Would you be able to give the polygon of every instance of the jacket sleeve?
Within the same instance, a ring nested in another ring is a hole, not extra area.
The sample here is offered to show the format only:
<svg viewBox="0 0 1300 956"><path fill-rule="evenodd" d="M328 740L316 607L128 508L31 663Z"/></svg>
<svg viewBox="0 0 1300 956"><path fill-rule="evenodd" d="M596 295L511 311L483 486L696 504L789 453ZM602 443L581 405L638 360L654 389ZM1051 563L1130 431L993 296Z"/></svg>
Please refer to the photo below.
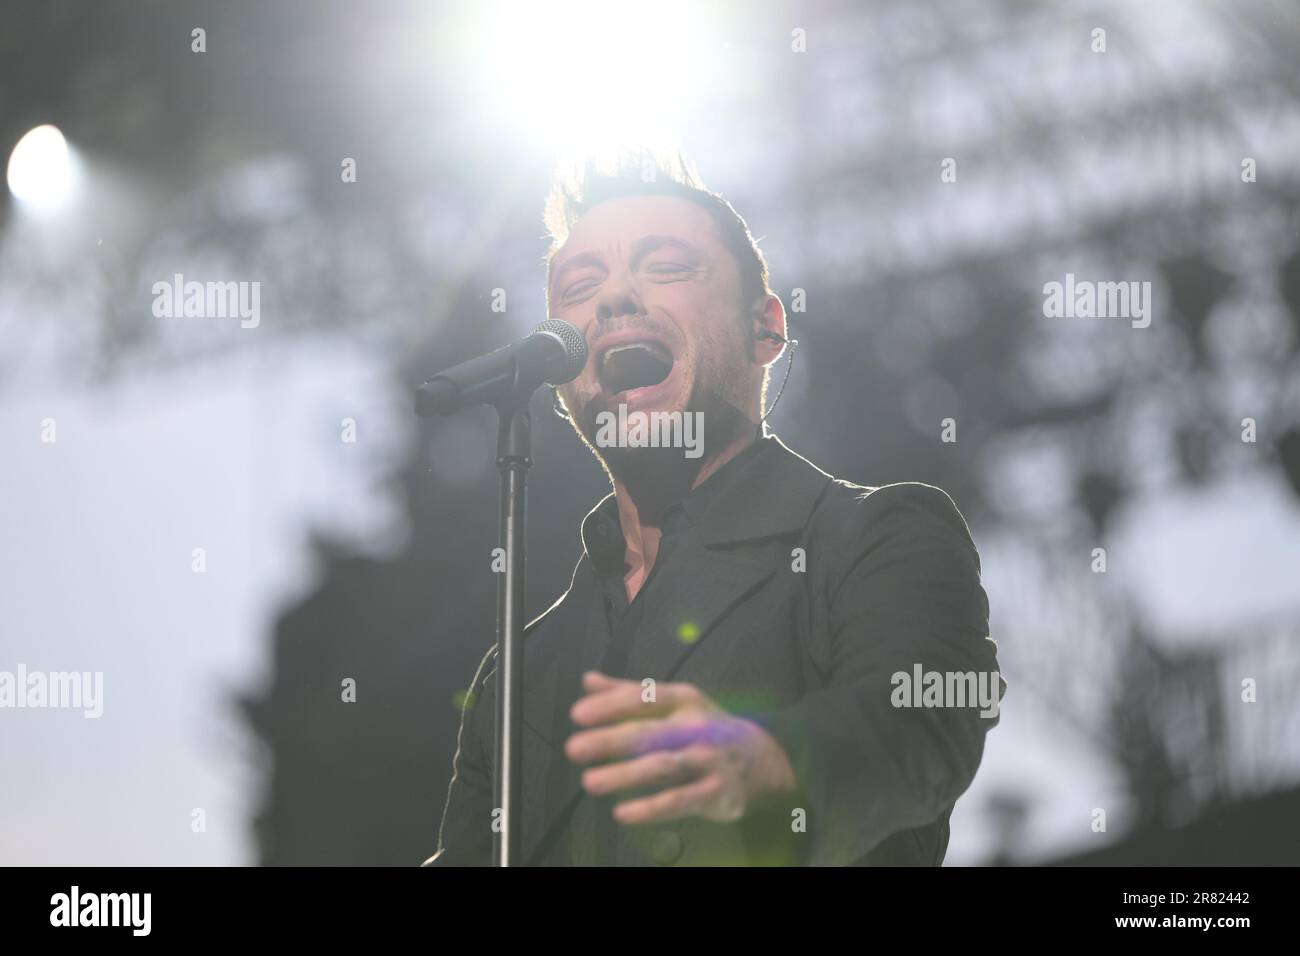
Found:
<svg viewBox="0 0 1300 956"><path fill-rule="evenodd" d="M496 649L494 645L480 663L462 709L452 773L439 831L438 848L421 866L491 866L493 845L492 816L493 787L490 750L492 724L495 712L494 694Z"/></svg>
<svg viewBox="0 0 1300 956"><path fill-rule="evenodd" d="M940 818L969 786L982 756L985 733L998 722L996 707L966 706L902 706L916 702L909 684L919 672L976 673L999 701L1006 688L997 672L996 645L989 637L987 597L980 583L979 559L963 518L946 492L926 484L886 485L854 500L847 522L836 516L835 543L820 557L830 565L814 585L823 590L812 628L813 657L824 665L825 683L764 722L786 751L798 777L811 845L805 858L810 865L846 865L858 862L892 833L929 824ZM809 543L809 566L819 561L816 536Z"/></svg>

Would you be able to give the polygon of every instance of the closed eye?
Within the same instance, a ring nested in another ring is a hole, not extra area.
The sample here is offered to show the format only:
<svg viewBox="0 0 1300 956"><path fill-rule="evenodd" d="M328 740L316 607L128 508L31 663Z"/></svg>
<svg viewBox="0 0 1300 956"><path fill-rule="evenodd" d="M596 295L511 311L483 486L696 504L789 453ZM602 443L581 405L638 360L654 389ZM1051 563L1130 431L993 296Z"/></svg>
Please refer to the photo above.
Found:
<svg viewBox="0 0 1300 956"><path fill-rule="evenodd" d="M596 279L586 279L572 284L565 289L562 295L562 300L568 302L576 296L590 293L598 283Z"/></svg>
<svg viewBox="0 0 1300 956"><path fill-rule="evenodd" d="M672 274L692 271L690 266L679 263L656 263L647 267L647 271L651 274L656 275Z"/></svg>

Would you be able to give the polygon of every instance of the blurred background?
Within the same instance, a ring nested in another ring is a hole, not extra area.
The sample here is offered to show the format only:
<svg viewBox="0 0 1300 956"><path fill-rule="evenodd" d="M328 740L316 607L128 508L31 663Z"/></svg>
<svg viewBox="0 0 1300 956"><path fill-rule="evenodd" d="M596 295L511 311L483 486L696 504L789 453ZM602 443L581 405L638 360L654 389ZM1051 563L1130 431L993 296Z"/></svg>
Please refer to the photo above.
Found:
<svg viewBox="0 0 1300 956"><path fill-rule="evenodd" d="M0 159L9 157L0 213L0 670L103 671L103 717L58 710L0 710L0 862L8 864L417 864L434 850L465 685L494 636L495 414L489 408L425 424L411 414L411 387L436 370L521 337L544 316L542 206L557 157L596 136L670 137L750 223L782 296L801 346L772 430L828 472L864 484L924 480L952 493L979 544L1008 694L978 775L954 813L948 864L1300 862L1300 6L1286 0L1036 3L1012 0L785 3L353 3L10 0L0 17ZM577 522L606 491L604 475L540 392L536 402L528 602L531 617L566 587L579 551ZM1044 317L1044 283L1081 279L1151 282L1151 321ZM157 317L153 287L179 273L192 280L260 283L260 321Z"/></svg>

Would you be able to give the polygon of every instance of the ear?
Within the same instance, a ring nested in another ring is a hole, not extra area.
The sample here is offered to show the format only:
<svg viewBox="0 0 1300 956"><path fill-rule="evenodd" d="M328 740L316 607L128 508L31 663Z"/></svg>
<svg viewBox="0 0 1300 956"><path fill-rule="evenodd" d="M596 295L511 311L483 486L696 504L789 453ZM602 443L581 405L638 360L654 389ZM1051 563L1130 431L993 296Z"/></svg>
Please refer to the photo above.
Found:
<svg viewBox="0 0 1300 956"><path fill-rule="evenodd" d="M753 317L754 350L755 360L763 366L769 366L778 360L786 347L784 341L787 332L786 315L783 304L777 294L769 292L755 306ZM757 337L765 331L780 336L780 340L765 336Z"/></svg>

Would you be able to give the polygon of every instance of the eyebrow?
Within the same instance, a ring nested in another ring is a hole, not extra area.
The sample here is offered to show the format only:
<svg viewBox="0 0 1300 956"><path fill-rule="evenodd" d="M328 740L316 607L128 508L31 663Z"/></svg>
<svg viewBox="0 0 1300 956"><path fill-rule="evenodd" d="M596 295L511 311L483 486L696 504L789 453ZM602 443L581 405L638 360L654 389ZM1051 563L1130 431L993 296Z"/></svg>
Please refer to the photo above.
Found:
<svg viewBox="0 0 1300 956"><path fill-rule="evenodd" d="M649 254L663 247L676 247L697 260L703 258L703 253L698 247L682 238L668 235L652 235L641 236L633 245L630 264L633 269ZM586 252L576 254L563 262L554 272L551 278L552 294L556 293L559 280L565 273L579 268L588 267L605 268L605 261L601 254L596 252Z"/></svg>

